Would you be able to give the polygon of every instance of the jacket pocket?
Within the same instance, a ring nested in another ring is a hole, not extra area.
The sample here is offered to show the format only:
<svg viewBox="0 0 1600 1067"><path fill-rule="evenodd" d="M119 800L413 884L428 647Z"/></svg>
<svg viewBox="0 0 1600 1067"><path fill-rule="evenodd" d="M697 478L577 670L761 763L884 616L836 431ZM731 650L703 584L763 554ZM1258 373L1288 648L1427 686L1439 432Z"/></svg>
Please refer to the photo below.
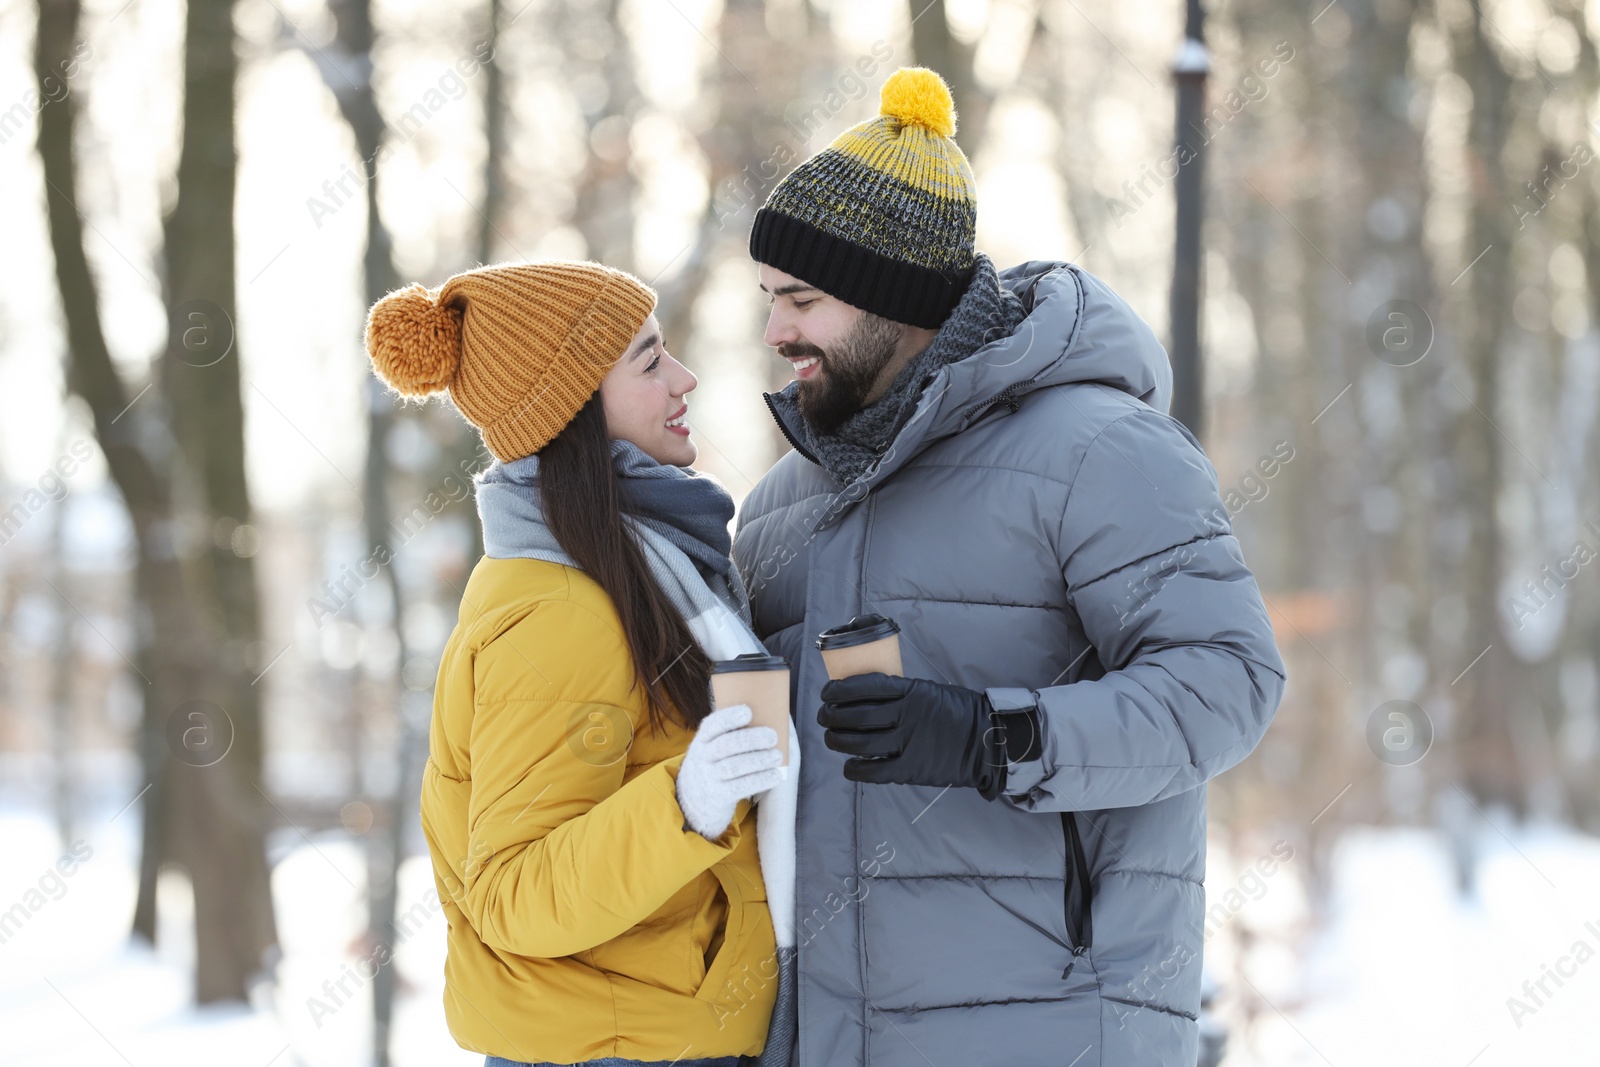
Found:
<svg viewBox="0 0 1600 1067"><path fill-rule="evenodd" d="M1088 866L1075 813L1065 810L1060 814L1063 826L1065 863L1064 898L1064 917L1073 956L1062 973L1063 979L1070 975L1078 958L1092 947L1092 891Z"/></svg>
<svg viewBox="0 0 1600 1067"><path fill-rule="evenodd" d="M722 941L706 969L704 977L694 995L698 1000L715 1001L722 991L733 963L741 954L746 938L746 917L752 905L746 902L733 892L728 892L727 884L723 881L723 888L728 900L728 905ZM722 871L712 868L720 882L724 879Z"/></svg>

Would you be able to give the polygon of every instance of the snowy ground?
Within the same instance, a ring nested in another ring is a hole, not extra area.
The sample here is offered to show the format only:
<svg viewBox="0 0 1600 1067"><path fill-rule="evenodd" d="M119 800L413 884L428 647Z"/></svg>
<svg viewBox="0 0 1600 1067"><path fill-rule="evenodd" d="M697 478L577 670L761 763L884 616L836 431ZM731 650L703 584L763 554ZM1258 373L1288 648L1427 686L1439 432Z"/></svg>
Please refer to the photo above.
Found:
<svg viewBox="0 0 1600 1067"><path fill-rule="evenodd" d="M1294 924L1296 883L1269 884L1259 905L1275 904L1279 920L1265 914L1253 949L1218 974L1226 987L1236 1036L1225 1067L1375 1067L1379 1065L1447 1067L1559 1067L1600 1064L1600 840L1560 828L1518 830L1496 818L1506 837L1487 823L1478 839L1477 891L1464 899L1455 891L1453 867L1441 835L1422 829L1356 830L1345 835L1335 853L1328 922L1304 938L1270 936ZM1254 1002L1250 1022L1239 1025L1239 1005ZM1229 883L1208 876L1208 893Z"/></svg>
<svg viewBox="0 0 1600 1067"><path fill-rule="evenodd" d="M362 855L353 838L319 834L291 849L274 867L273 883L282 959L276 990L251 1007L197 1010L191 1006L193 945L185 883L165 881L160 888L162 923L157 952L126 947L135 897L138 813L136 807L106 826L113 807L83 837L90 855L62 879L55 865L61 854L58 838L42 812L0 811L0 912L19 902L38 909L0 947L0 1066L54 1067L102 1064L139 1067L269 1067L351 1067L370 1061L370 984L358 977L365 897ZM396 1067L481 1065L484 1057L459 1050L446 1031L441 1002L445 928L425 858L412 858L401 869L400 909L425 918L395 950L400 983L393 1047ZM323 984L341 982L350 996L330 997Z"/></svg>
<svg viewBox="0 0 1600 1067"><path fill-rule="evenodd" d="M1444 845L1431 830L1369 830L1350 833L1337 851L1330 922L1318 928L1307 925L1296 858L1257 880L1242 874L1248 864L1214 851L1209 889L1218 901L1231 887L1244 890L1207 945L1207 958L1228 991L1224 1008L1236 1028L1226 1067L1369 1067L1559 1065L1600 1063L1600 842L1561 829L1485 833L1477 895L1459 900ZM0 914L21 902L30 917L0 945L0 1060L4 1067L108 1064L138 1067L352 1065L368 1062L369 985L354 978L363 896L361 855L353 839L330 833L288 848L273 873L283 959L276 991L249 1009L197 1010L190 1006L188 904L182 883L162 885L164 923L158 951L129 950L124 943L134 901L137 808L118 816L109 804L83 833L88 854L67 878L51 876L63 850L42 810L8 804L0 813ZM429 868L419 857L402 869L402 912L420 904L428 920L396 949L402 988L394 1045L396 1064L438 1067L483 1061L456 1048L445 1029L440 1002L445 921L431 905ZM342 979L352 996L332 1006L323 983Z"/></svg>

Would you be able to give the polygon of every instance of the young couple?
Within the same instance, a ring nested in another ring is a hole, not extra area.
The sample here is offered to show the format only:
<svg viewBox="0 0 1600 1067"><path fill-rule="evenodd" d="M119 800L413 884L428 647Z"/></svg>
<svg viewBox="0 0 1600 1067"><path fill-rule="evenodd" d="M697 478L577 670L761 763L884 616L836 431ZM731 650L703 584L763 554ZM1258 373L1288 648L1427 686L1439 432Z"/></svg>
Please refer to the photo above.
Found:
<svg viewBox="0 0 1600 1067"><path fill-rule="evenodd" d="M1219 503L1216 474L1192 436L1167 414L1171 370L1153 331L1101 281L1071 263L1030 262L1001 272L974 247L975 189L944 83L929 70L906 69L884 84L882 110L786 176L756 215L749 246L770 310L764 341L795 366L796 381L764 399L792 447L752 491L738 515L726 490L697 472L689 399L697 378L666 350L651 290L627 274L588 262L503 263L391 294L371 309L366 342L378 375L406 396L447 392L497 458L476 485L486 553L473 570L438 676L421 814L450 928L444 1004L453 1037L492 1064L861 1065L1194 1064L1204 906L1205 783L1249 754L1277 709L1285 676L1262 600ZM753 651L780 655L791 669L793 719L785 774L775 734L742 705L711 710L709 664ZM875 673L829 682L814 642L818 632L871 612L899 623L905 677Z"/></svg>

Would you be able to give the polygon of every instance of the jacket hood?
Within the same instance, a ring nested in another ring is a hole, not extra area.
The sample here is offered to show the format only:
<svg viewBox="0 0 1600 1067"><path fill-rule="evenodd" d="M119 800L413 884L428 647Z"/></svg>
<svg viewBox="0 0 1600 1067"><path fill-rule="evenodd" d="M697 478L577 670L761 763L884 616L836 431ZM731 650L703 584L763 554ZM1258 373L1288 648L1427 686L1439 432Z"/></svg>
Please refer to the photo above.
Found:
<svg viewBox="0 0 1600 1067"><path fill-rule="evenodd" d="M880 462L863 477L870 482L879 481L927 445L963 430L999 406L1039 389L1068 384L1099 384L1123 391L1162 413L1169 409L1173 378L1166 351L1148 324L1103 281L1074 264L1051 261L1030 261L999 272L1000 283L1021 299L1028 314L1014 333L991 342L964 359L940 368L924 388L915 411ZM813 459L798 443L797 428L786 424L782 406L768 403L786 436L809 459ZM792 398L799 382L790 382L779 395Z"/></svg>

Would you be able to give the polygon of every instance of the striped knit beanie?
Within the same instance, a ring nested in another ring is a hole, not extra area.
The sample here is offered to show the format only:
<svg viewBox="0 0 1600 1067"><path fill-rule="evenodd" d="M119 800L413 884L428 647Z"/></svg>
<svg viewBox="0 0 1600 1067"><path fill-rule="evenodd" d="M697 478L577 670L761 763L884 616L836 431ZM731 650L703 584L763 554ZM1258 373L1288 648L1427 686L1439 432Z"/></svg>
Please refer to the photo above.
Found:
<svg viewBox="0 0 1600 1067"><path fill-rule="evenodd" d="M656 293L632 275L592 262L546 261L485 266L454 275L435 291L418 284L388 294L372 306L366 324L366 348L377 375L402 396L425 397L445 390L462 415L479 430L488 449L504 463L538 452L566 426L591 397L655 308Z"/></svg>
<svg viewBox="0 0 1600 1067"><path fill-rule="evenodd" d="M779 183L755 217L750 239L751 258L788 273L851 305L900 323L929 328L941 325L967 288L975 261L976 189L970 163L953 139L956 117L949 88L933 70L914 67L897 70L882 86L880 116L846 130L823 151L799 166Z"/></svg>

